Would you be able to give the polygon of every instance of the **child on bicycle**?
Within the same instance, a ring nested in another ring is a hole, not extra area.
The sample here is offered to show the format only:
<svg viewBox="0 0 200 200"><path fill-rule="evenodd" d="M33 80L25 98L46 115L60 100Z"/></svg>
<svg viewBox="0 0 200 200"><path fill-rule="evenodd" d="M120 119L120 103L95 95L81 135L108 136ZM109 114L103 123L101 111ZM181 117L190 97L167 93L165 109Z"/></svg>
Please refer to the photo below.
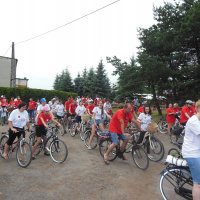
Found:
<svg viewBox="0 0 200 200"><path fill-rule="evenodd" d="M51 115L49 106L45 105L47 106L42 107L42 109L38 116L38 119L36 123L36 141L33 147L32 148L32 158L34 161L35 157L35 152L37 147L42 141L42 137L44 137L45 139L46 135L48 126L48 122L51 121L52 121L58 125L59 127L61 126L59 122L58 122L54 119L52 113ZM44 156L45 155L47 155L48 157L49 153L48 150L45 148Z"/></svg>

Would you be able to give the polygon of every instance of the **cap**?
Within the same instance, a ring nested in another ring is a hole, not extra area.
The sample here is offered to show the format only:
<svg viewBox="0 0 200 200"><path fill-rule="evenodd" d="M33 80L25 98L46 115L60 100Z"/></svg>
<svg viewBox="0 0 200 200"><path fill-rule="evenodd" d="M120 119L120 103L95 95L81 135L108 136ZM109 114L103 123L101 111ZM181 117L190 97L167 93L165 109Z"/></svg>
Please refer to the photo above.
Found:
<svg viewBox="0 0 200 200"><path fill-rule="evenodd" d="M45 98L41 98L40 101L41 103L46 102L46 99Z"/></svg>

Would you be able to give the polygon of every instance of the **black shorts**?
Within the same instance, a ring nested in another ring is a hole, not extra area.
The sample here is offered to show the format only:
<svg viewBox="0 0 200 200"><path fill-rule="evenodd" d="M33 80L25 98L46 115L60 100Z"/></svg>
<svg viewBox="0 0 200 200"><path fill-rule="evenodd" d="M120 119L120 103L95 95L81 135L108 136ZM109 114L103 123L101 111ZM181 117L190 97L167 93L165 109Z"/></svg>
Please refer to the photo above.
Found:
<svg viewBox="0 0 200 200"><path fill-rule="evenodd" d="M18 140L23 133L23 137L25 137L25 134L24 129L19 128L15 127L12 127L18 130L16 131L20 131L18 133L14 133L10 128L9 131L9 138L7 142L7 143L9 146L13 144L13 143L17 136L18 138Z"/></svg>
<svg viewBox="0 0 200 200"><path fill-rule="evenodd" d="M36 126L35 129L37 138L38 137L46 136L47 130L45 127L46 126Z"/></svg>
<svg viewBox="0 0 200 200"><path fill-rule="evenodd" d="M81 121L81 116L76 116L75 120L77 124L78 123L81 123L82 119Z"/></svg>

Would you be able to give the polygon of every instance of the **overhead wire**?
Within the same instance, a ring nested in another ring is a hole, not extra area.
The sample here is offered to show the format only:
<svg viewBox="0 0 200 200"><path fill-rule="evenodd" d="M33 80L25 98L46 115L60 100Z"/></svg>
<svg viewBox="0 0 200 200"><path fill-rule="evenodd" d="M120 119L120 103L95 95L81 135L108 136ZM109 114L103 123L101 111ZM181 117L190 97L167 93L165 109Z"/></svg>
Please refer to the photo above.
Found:
<svg viewBox="0 0 200 200"><path fill-rule="evenodd" d="M89 16L95 13L108 7L120 1L121 0L117 0L115 1L110 3L102 7L95 10L84 15L73 20L62 25L52 29L43 33L29 38L16 43L14 44L17 45L27 42L31 40L33 40L37 38L45 35L49 33L57 30L64 27L69 25L73 23Z"/></svg>

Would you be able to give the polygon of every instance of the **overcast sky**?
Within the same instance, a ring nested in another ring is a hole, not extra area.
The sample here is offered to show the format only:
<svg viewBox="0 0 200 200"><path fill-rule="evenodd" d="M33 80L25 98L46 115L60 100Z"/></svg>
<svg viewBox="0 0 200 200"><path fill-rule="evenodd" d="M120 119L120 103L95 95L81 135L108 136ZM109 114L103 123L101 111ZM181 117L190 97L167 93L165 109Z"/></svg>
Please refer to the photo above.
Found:
<svg viewBox="0 0 200 200"><path fill-rule="evenodd" d="M107 72L111 82L115 82L116 78L111 75L114 68L110 65L106 63L105 56L116 56L124 61L129 61L130 57L136 56L137 50L139 43L137 36L137 30L139 27L146 28L150 27L156 21L153 21L153 5L158 6L163 4L163 0L121 0L97 12L75 22L35 39L25 42L21 42L25 40L44 33L48 31L63 25L113 2L116 0L7 0L5 1L1 0L0 15L1 28L0 39L0 56L11 57L11 48L8 47L15 41L15 56L18 60L17 71L17 78L21 78L25 77L29 79L28 86L32 88L51 89L57 73L61 73L67 66L72 78L75 78L79 72L81 73L85 67L89 68L92 67L96 68L100 60L103 59Z"/></svg>

